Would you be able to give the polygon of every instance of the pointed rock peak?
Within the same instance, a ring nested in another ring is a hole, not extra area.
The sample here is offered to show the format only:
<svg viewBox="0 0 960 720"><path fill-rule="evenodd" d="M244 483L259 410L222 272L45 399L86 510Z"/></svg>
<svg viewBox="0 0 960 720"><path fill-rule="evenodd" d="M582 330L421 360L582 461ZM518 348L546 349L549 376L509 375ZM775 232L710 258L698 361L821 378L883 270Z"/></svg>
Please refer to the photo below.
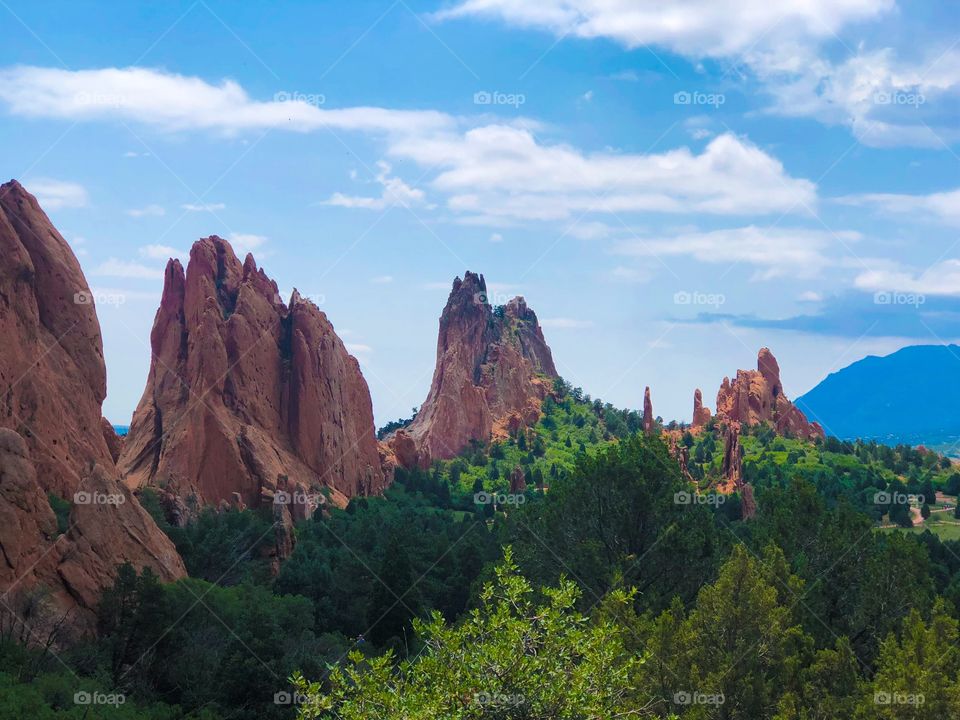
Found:
<svg viewBox="0 0 960 720"><path fill-rule="evenodd" d="M243 263L244 277L257 273L258 268L256 262L252 253L248 252Z"/></svg>
<svg viewBox="0 0 960 720"><path fill-rule="evenodd" d="M692 426L696 428L705 426L711 420L711 410L703 405L701 389L695 388Z"/></svg>
<svg viewBox="0 0 960 720"><path fill-rule="evenodd" d="M1 185L0 186L0 195L20 196L27 197L32 197L25 189L19 181L15 179L11 179L11 180Z"/></svg>
<svg viewBox="0 0 960 720"><path fill-rule="evenodd" d="M780 370L778 362L771 351L767 348L763 346L758 353L758 370L769 383L780 385Z"/></svg>
<svg viewBox="0 0 960 720"><path fill-rule="evenodd" d="M462 279L458 276L454 280L450 296L451 301L455 295L461 294L472 296L477 293L483 293L483 298L478 301L486 303L486 284L483 275L474 273L470 271L466 271Z"/></svg>
<svg viewBox="0 0 960 720"><path fill-rule="evenodd" d="M396 433L388 442L399 462L406 465L412 459L421 466L428 466L432 460L453 458L473 441L487 442L494 438L504 438L539 419L541 401L553 390L549 379L557 376L551 353L535 315L522 297L513 298L502 310L491 307L484 276L469 271L456 279L440 318L437 348L437 362L430 391L416 418L403 433Z"/></svg>
<svg viewBox="0 0 960 720"><path fill-rule="evenodd" d="M185 280L185 271L179 259L175 258L170 258L167 263L164 275L164 290L166 293L166 288L170 285L178 285L182 286Z"/></svg>
<svg viewBox="0 0 960 720"><path fill-rule="evenodd" d="M652 433L654 426L654 418L651 398L650 387L646 386L644 394L643 417L643 428L646 433Z"/></svg>

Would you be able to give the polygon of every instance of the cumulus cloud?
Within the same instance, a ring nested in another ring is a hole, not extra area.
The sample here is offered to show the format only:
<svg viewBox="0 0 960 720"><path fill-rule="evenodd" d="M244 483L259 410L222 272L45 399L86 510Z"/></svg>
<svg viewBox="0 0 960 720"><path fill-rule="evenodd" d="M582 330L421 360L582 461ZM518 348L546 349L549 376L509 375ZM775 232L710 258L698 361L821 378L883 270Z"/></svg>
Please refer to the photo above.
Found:
<svg viewBox="0 0 960 720"><path fill-rule="evenodd" d="M110 258L95 268L92 274L98 276L139 279L158 279L163 277L163 268L148 266L137 262L121 260L116 258Z"/></svg>
<svg viewBox="0 0 960 720"><path fill-rule="evenodd" d="M305 132L324 128L378 132L411 132L450 126L451 117L439 112L395 110L373 107L324 109L306 99L281 93L269 101L256 101L234 80L223 80L218 84L211 84L200 78L140 67L71 70L30 66L17 66L0 70L0 99L17 115L32 117L135 122L168 130L203 129L224 132L275 129Z"/></svg>
<svg viewBox="0 0 960 720"><path fill-rule="evenodd" d="M63 208L77 208L86 206L89 200L86 189L81 185L77 183L47 178L33 178L24 182L25 188L36 197L41 206L47 210L55 210Z"/></svg>
<svg viewBox="0 0 960 720"><path fill-rule="evenodd" d="M225 209L225 203L188 203L181 205L181 208L190 212L213 212Z"/></svg>
<svg viewBox="0 0 960 720"><path fill-rule="evenodd" d="M159 244L152 244L140 247L138 251L140 256L147 259L164 260L171 258L181 257L185 255L176 248Z"/></svg>
<svg viewBox="0 0 960 720"><path fill-rule="evenodd" d="M891 47L866 48L856 39L843 40L846 31L858 23L897 21L895 0L677 0L666 7L652 0L543 0L534 4L523 0L464 0L435 16L441 19L472 17L498 19L512 26L544 30L562 37L605 38L632 49L644 45L680 55L701 67L700 59L715 59L754 77L772 97L771 112L792 116L813 117L827 124L846 124L862 143L875 146L905 145L937 147L960 139L955 120L960 94L960 52L947 41L927 43L918 54L915 42L904 44L901 52ZM835 60L827 50L838 39L853 51L841 60ZM670 56L658 58L669 67ZM873 36L892 35L876 31Z"/></svg>
<svg viewBox="0 0 960 720"><path fill-rule="evenodd" d="M374 180L382 186L382 192L379 197L359 196L352 196L337 192L320 204L349 208L375 210L382 210L394 205L406 207L423 204L426 196L422 190L410 186L401 179L390 174L392 169L388 162L380 161L377 164L378 170Z"/></svg>
<svg viewBox="0 0 960 720"><path fill-rule="evenodd" d="M510 124L483 124L433 111L403 111L364 107L325 110L302 99L255 101L233 80L214 85L202 79L143 68L114 68L74 71L52 68L16 67L0 70L0 98L15 115L77 120L133 121L161 129L237 132L265 128L283 128L304 132L327 128L350 129L381 134L387 156L414 161L426 170L428 186L446 196L446 207L460 223L500 226L539 220L562 220L575 214L645 212L733 214L782 213L816 202L816 184L790 176L775 157L744 139L728 133L714 138L701 153L682 147L659 153L586 152L569 145L539 139L532 134L545 129L523 117ZM324 203L344 207L381 210L394 203L406 206L426 203L425 193L392 174L388 163L380 162L376 180L383 188L377 197L336 193ZM184 206L187 210L216 208L199 203Z"/></svg>
<svg viewBox="0 0 960 720"><path fill-rule="evenodd" d="M763 0L675 0L667 5L651 0L539 0L535 3L524 0L465 0L435 15L440 19L473 16L497 19L516 26L546 30L559 36L568 35L584 38L607 38L630 48L646 45L656 45L680 54L697 57L725 57L746 51L759 43L779 40L829 37L849 22L878 16L894 7L894 0L785 0L778 2Z"/></svg>
<svg viewBox="0 0 960 720"><path fill-rule="evenodd" d="M588 154L568 145L540 143L527 129L504 125L490 125L468 130L465 134L399 138L391 144L390 153L440 170L431 185L448 195L447 207L454 212L489 220L563 220L574 213L697 212L726 215L788 212L816 203L816 186L808 180L791 177L778 160L751 143L730 133L714 138L699 155L684 147L656 154L637 154L602 152Z"/></svg>
<svg viewBox="0 0 960 720"><path fill-rule="evenodd" d="M909 214L912 219L922 219L954 226L960 225L960 188L950 191L940 192L924 195L897 194L891 193L875 193L851 195L838 198L837 202L850 205L872 207L886 214Z"/></svg>
<svg viewBox="0 0 960 720"><path fill-rule="evenodd" d="M247 254L259 250L267 242L268 238L262 235L242 233L231 233L227 238L237 255L242 258Z"/></svg>
<svg viewBox="0 0 960 720"><path fill-rule="evenodd" d="M741 262L758 268L757 279L767 279L784 275L813 276L834 262L826 252L832 245L857 241L861 237L857 232L845 231L836 233L798 228L763 228L751 225L746 227L680 234L673 236L624 241L615 248L615 252L624 255L648 257L689 256L701 262L730 264Z"/></svg>
<svg viewBox="0 0 960 720"><path fill-rule="evenodd" d="M883 292L898 292L925 295L960 296L960 259L947 259L921 271L910 268L904 268L888 262L888 266L866 270L855 277L854 286L860 290Z"/></svg>
<svg viewBox="0 0 960 720"><path fill-rule="evenodd" d="M960 101L960 50L932 48L919 60L903 60L890 47L871 51L862 50L840 62L833 62L802 51L800 62L795 58L785 61L770 53L758 54L752 63L774 100L771 112L787 116L812 117L829 124L847 125L863 144L881 147L903 145L939 148L960 139L955 120Z"/></svg>

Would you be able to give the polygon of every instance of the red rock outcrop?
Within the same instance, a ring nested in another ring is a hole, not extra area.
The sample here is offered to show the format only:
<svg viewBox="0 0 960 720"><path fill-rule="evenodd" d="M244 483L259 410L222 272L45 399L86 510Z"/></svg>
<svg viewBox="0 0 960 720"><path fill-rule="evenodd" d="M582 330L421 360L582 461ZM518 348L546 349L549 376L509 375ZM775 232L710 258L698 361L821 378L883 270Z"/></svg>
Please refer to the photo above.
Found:
<svg viewBox="0 0 960 720"><path fill-rule="evenodd" d="M724 452L721 471L726 480L727 490L731 492L740 488L743 483L742 468L743 449L739 438L739 425L732 424L725 426L723 439L724 443Z"/></svg>
<svg viewBox="0 0 960 720"><path fill-rule="evenodd" d="M523 426L533 424L540 417L540 403L552 390L552 381L557 375L550 350L545 341L536 316L520 296L495 310L488 302L484 277L467 271L463 279L456 279L440 320L436 366L430 391L413 422L404 430L396 432L389 440L398 461L405 466L428 467L432 460L452 458L469 446L471 441L487 442L496 437L505 437Z"/></svg>
<svg viewBox="0 0 960 720"><path fill-rule="evenodd" d="M234 493L249 507L272 503L279 477L288 477L291 488L303 493L326 492L337 505L344 505L351 496L381 493L386 483L375 433L370 395L356 359L349 354L324 313L294 291L288 305L281 300L277 286L248 254L242 264L227 241L212 235L193 244L186 273L178 260L168 261L163 292L151 335L153 356L146 386L124 443L119 466L128 487L158 486L192 506L235 502Z"/></svg>
<svg viewBox="0 0 960 720"><path fill-rule="evenodd" d="M705 426L710 421L712 416L709 408L703 405L701 389L697 388L694 394L694 403L692 425L693 428L700 428Z"/></svg>
<svg viewBox="0 0 960 720"><path fill-rule="evenodd" d="M516 494L523 493L526 489L526 475L522 466L516 465L510 476L510 494Z"/></svg>
<svg viewBox="0 0 960 720"><path fill-rule="evenodd" d="M0 186L0 337L0 387L4 400L0 407L0 591L10 595L44 586L58 612L73 614L76 625L89 629L101 590L113 582L116 565L126 562L153 569L166 582L185 576L185 569L172 543L128 491L120 485L101 412L106 384L101 335L92 296L76 258L33 197L14 181ZM73 503L66 532L61 534L47 495L51 493Z"/></svg>
<svg viewBox="0 0 960 720"><path fill-rule="evenodd" d="M758 370L739 370L733 382L725 377L718 393L716 416L721 422L753 426L768 421L779 434L786 434L805 439L824 438L824 431L817 422L809 422L802 412L787 399L783 392L778 363L768 348L762 348L758 353Z"/></svg>
<svg viewBox="0 0 960 720"><path fill-rule="evenodd" d="M644 432L648 434L652 433L654 428L654 420L650 389L647 385L644 394L642 425Z"/></svg>

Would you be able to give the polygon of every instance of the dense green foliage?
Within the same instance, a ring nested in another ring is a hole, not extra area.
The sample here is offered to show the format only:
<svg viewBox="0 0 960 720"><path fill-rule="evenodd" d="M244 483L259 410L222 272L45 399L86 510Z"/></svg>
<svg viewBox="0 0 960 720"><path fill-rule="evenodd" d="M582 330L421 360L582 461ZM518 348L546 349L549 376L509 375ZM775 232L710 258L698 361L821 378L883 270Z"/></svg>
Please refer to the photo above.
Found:
<svg viewBox="0 0 960 720"><path fill-rule="evenodd" d="M97 639L47 645L0 615L0 717L79 718L314 718L570 718L659 717L795 720L955 717L960 711L957 609L960 604L960 542L948 539L960 477L939 455L905 447L779 437L763 426L743 433L744 474L755 490L756 516L743 522L739 497L712 494L721 474L722 436L711 426L695 435L678 428L674 438L688 448L691 485L661 434L638 435L639 416L593 400L560 381L538 425L425 470L400 471L384 498L355 499L345 510L331 509L296 527L295 552L278 567L272 518L255 511L203 512L183 529L167 525L154 496L142 497L184 557L191 579L163 587L151 574L120 567L115 585L101 598ZM123 705L76 705L74 692L122 693ZM510 494L510 474L521 468L527 488ZM38 617L44 600L27 597L22 606Z"/></svg>

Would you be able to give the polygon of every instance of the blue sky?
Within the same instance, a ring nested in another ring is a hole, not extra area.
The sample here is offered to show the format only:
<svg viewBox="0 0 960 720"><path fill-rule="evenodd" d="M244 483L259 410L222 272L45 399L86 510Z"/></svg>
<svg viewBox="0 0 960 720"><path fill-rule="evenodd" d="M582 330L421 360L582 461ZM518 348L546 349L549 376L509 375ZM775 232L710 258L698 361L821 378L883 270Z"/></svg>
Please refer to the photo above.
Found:
<svg viewBox="0 0 960 720"><path fill-rule="evenodd" d="M96 3L0 1L0 134L6 171L35 193L74 248L97 295L108 369L107 417L125 424L141 394L149 363L149 334L167 256L185 257L195 238L218 233L254 255L285 293L294 287L315 299L363 365L379 423L406 414L426 396L435 357L437 320L453 278L468 269L485 274L494 303L522 293L538 314L562 375L604 400L637 408L649 384L658 415L689 420L696 386L710 405L723 376L754 364L758 347L768 345L781 361L787 393L798 396L831 372L871 353L960 339L960 10L948 2L873 0L677 0L667 13L641 0L467 0L463 2Z"/></svg>

